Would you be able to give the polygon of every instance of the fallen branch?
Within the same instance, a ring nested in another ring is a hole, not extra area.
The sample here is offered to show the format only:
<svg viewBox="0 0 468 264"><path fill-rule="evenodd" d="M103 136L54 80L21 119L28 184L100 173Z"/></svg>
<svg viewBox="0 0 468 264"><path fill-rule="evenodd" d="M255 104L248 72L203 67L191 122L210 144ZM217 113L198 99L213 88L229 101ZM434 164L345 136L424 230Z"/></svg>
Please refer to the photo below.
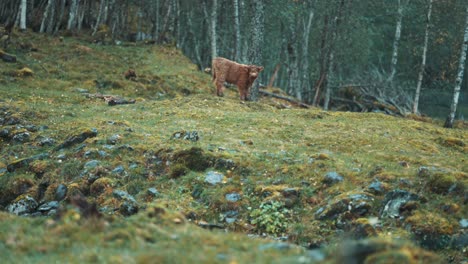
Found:
<svg viewBox="0 0 468 264"><path fill-rule="evenodd" d="M310 105L308 105L304 103L300 102L297 100L292 98L279 95L274 93L268 92L264 90L259 90L259 93L265 96L268 96L284 100L295 104L298 105L303 108L310 108Z"/></svg>
<svg viewBox="0 0 468 264"><path fill-rule="evenodd" d="M16 57L12 55L6 53L1 50L0 51L0 58L5 62L9 62L13 63L16 62Z"/></svg>
<svg viewBox="0 0 468 264"><path fill-rule="evenodd" d="M99 93L93 94L87 93L84 95L88 98L95 98L102 99L107 102L109 106L111 106L123 104L133 104L137 101L133 99L131 100L124 99L116 96L110 95L104 95Z"/></svg>

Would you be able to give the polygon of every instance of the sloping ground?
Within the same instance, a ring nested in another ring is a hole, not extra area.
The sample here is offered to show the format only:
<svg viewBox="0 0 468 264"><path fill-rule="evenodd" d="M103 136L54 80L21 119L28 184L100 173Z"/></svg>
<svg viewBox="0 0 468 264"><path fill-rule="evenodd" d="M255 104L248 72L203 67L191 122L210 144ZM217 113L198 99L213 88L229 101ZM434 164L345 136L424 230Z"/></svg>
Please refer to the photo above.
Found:
<svg viewBox="0 0 468 264"><path fill-rule="evenodd" d="M345 260L372 263L399 263L456 262L466 261L467 233L467 124L460 124L458 129L444 129L435 121L425 122L373 113L324 112L319 109L284 108L284 104L265 97L261 102L239 102L236 90L228 90L226 98L213 97L211 76L201 72L174 48L138 45L106 46L75 38L55 38L26 33L17 35L7 52L18 57L18 63L0 63L0 141L0 207L8 213L1 213L0 250L9 262L48 262L73 258L78 262L189 262L220 263L231 262L288 263L316 261L341 263ZM101 95L110 95L135 103L109 106ZM246 234L285 240L293 244L264 239L249 238ZM135 70L136 77L127 76L129 68ZM409 240L426 250L404 243ZM12 214L35 217L19 217Z"/></svg>

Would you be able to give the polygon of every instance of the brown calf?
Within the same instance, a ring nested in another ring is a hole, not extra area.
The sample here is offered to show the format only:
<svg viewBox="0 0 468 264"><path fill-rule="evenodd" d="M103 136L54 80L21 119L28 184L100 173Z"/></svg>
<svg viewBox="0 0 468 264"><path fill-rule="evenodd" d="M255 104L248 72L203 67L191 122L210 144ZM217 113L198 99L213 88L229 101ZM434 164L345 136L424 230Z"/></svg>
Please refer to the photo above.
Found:
<svg viewBox="0 0 468 264"><path fill-rule="evenodd" d="M218 96L223 96L224 86L224 82L227 82L236 85L238 88L241 100L247 100L249 89L259 74L259 73L265 68L261 66L240 64L221 57L218 57L212 60L212 65L213 83L215 84Z"/></svg>

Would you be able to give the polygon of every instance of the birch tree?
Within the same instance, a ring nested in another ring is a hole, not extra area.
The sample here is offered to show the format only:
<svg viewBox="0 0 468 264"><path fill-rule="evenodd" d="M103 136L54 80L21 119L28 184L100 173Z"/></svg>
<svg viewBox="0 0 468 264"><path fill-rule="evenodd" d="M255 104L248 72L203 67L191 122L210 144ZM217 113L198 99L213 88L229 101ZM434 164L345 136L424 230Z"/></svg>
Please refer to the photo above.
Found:
<svg viewBox="0 0 468 264"><path fill-rule="evenodd" d="M241 40L240 25L239 8L239 4L238 0L233 0L234 12L234 18L235 38L235 57L235 61L239 62L241 57Z"/></svg>
<svg viewBox="0 0 468 264"><path fill-rule="evenodd" d="M67 30L71 30L75 28L75 26L78 14L78 4L79 0L71 0L71 4L69 13L69 17L67 25Z"/></svg>
<svg viewBox="0 0 468 264"><path fill-rule="evenodd" d="M450 112L445 122L444 127L448 128L452 128L454 123L455 115L459 98L465 67L466 56L468 44L468 3L466 6L466 18L464 34L464 38L460 54L459 64L458 68L458 72L454 89L453 98L450 109Z"/></svg>
<svg viewBox="0 0 468 264"><path fill-rule="evenodd" d="M429 0L429 4L426 19L426 25L424 43L423 51L422 56L422 61L421 66L419 72L417 85L415 93L415 96L413 104L412 113L416 114L418 113L418 109L420 94L422 83L424 73L426 64L426 56L428 44L429 33L430 25L430 21L432 9L432 4L433 0Z"/></svg>
<svg viewBox="0 0 468 264"><path fill-rule="evenodd" d="M404 7L408 2L410 0L406 0L405 4L402 3L402 0L398 0L397 21L396 26L395 35L393 43L393 47L391 63L391 71L389 79L390 82L393 81L394 77L396 74L396 69L398 57L398 51L400 40L402 27L403 15Z"/></svg>
<svg viewBox="0 0 468 264"><path fill-rule="evenodd" d="M252 35L252 44L250 50L250 57L253 64L259 65L263 65L263 58L262 47L264 40L264 5L263 1L254 1L253 6L253 12ZM254 101L258 101L259 91L259 78L257 78L257 81L255 81L251 88L250 95L250 100Z"/></svg>
<svg viewBox="0 0 468 264"><path fill-rule="evenodd" d="M307 23L304 29L303 42L303 48L302 53L303 57L302 70L302 92L307 91L310 89L309 67L309 41L311 30L312 21L314 16L314 9L311 5L309 12L309 16L307 22ZM302 100L302 96L298 98L298 99Z"/></svg>
<svg viewBox="0 0 468 264"><path fill-rule="evenodd" d="M216 56L217 58L217 49L216 34L216 30L217 10L217 0L212 0L212 4L211 21L211 28L210 26L211 32L211 57L213 60Z"/></svg>
<svg viewBox="0 0 468 264"><path fill-rule="evenodd" d="M27 0L21 0L20 15L20 30L26 30L27 6Z"/></svg>

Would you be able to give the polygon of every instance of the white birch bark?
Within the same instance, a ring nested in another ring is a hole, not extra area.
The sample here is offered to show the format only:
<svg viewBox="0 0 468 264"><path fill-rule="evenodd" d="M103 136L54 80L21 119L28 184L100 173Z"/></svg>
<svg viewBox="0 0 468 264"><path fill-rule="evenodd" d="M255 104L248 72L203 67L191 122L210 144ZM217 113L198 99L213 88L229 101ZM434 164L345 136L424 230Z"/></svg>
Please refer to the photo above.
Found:
<svg viewBox="0 0 468 264"><path fill-rule="evenodd" d="M48 2L43 15L43 19L42 19L40 28L39 32L42 33L44 33L46 30L46 25L51 8L52 4L53 4L53 0L48 0Z"/></svg>
<svg viewBox="0 0 468 264"><path fill-rule="evenodd" d="M27 15L26 17L27 11L27 0L21 0L20 15L20 30L26 30L26 21Z"/></svg>
<svg viewBox="0 0 468 264"><path fill-rule="evenodd" d="M241 42L240 23L239 8L239 4L238 0L233 0L234 10L234 18L235 36L236 40L235 47L235 61L239 62L241 57Z"/></svg>
<svg viewBox="0 0 468 264"><path fill-rule="evenodd" d="M71 30L75 28L77 14L78 12L78 1L80 0L72 0L69 13L69 17L67 25L67 30Z"/></svg>
<svg viewBox="0 0 468 264"><path fill-rule="evenodd" d="M263 65L263 57L262 48L264 40L264 5L263 1L254 1L254 10L252 29L253 33L252 40L252 44L250 50L250 57L253 64L259 65ZM250 92L250 100L257 101L259 96L259 83L261 78L259 76L252 86Z"/></svg>
<svg viewBox="0 0 468 264"><path fill-rule="evenodd" d="M389 81L393 81L394 77L396 74L396 69L398 57L398 51L401 34L403 15L404 6L401 2L401 0L398 0L398 9L397 13L398 13L397 17L397 21L395 35L393 45L393 49L391 63L391 73L389 79Z"/></svg>
<svg viewBox="0 0 468 264"><path fill-rule="evenodd" d="M212 4L211 21L211 57L213 60L216 56L217 58L217 51L216 30L217 10L217 0L212 0Z"/></svg>
<svg viewBox="0 0 468 264"><path fill-rule="evenodd" d="M426 57L428 46L428 42L430 25L430 21L432 9L432 4L433 0L429 0L429 5L427 15L425 34L424 44L422 56L422 61L418 77L417 88L416 86L415 96L413 104L412 113L417 114L418 112L419 101L422 83L425 68L426 64Z"/></svg>
<svg viewBox="0 0 468 264"><path fill-rule="evenodd" d="M310 83L309 74L309 38L311 30L312 21L314 16L314 11L311 7L311 9L309 13L308 21L304 31L303 41L304 41L302 54L303 60L303 65L302 74L303 72L302 81L302 92L309 90ZM302 101L302 93L301 96L297 98Z"/></svg>
<svg viewBox="0 0 468 264"><path fill-rule="evenodd" d="M463 74L464 74L467 49L468 45L468 3L466 9L466 19L464 35L464 39L461 50L459 62L458 72L454 89L453 98L449 114L445 122L444 127L448 128L452 128L454 123L457 106L462 83L463 79Z"/></svg>

